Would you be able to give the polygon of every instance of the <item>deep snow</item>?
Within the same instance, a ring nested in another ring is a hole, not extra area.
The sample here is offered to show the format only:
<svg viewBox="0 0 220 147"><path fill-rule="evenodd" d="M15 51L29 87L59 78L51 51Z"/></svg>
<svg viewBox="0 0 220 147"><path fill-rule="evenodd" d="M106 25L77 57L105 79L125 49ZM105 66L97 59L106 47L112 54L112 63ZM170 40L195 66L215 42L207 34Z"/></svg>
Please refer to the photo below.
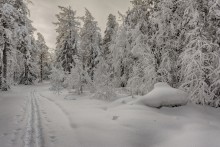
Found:
<svg viewBox="0 0 220 147"><path fill-rule="evenodd" d="M36 86L19 86L15 87L9 92L0 93L0 147L42 147L108 147L188 147L192 146L205 147L219 147L220 129L220 109L213 108L191 104L184 106L172 108L163 108L159 109L133 103L137 100L130 97L125 97L112 102L107 102L94 99L90 99L91 94L86 93L82 96L78 96L65 91L59 95L53 92L49 91L50 84L44 84Z"/></svg>
<svg viewBox="0 0 220 147"><path fill-rule="evenodd" d="M151 107L159 108L165 106L171 107L174 106L182 106L187 104L188 100L188 95L184 91L177 89L173 88L166 83L161 82L154 84L154 89L146 95L137 100L137 102L135 103L145 105Z"/></svg>

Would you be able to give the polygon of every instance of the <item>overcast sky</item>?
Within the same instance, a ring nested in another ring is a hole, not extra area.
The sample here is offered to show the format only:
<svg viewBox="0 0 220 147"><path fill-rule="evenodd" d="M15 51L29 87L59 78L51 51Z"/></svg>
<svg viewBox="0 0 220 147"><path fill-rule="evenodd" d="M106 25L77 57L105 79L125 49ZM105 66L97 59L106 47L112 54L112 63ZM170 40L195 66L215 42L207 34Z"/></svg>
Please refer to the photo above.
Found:
<svg viewBox="0 0 220 147"><path fill-rule="evenodd" d="M57 33L56 35L55 29L56 27L51 23L57 21L55 15L55 14L59 13L58 5L59 6L67 6L71 5L72 9L77 11L77 16L83 16L86 8L89 10L98 22L100 29L101 27L102 33L105 28L107 20L108 15L111 13L117 16L118 19L118 11L125 13L128 9L130 6L130 0L32 0L33 4L29 5L29 7L31 14L31 19L33 22L34 27L36 28L38 32L42 33L44 36L48 46L51 48L55 48L56 39Z"/></svg>

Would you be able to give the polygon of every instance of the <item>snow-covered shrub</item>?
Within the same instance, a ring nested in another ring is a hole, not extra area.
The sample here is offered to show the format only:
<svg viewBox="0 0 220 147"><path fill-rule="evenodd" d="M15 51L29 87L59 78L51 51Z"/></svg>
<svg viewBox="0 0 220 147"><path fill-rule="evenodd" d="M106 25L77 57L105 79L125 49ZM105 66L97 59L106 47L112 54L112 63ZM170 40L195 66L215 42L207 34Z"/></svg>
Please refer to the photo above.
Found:
<svg viewBox="0 0 220 147"><path fill-rule="evenodd" d="M51 82L51 86L52 84L51 90L56 91L58 94L63 88L63 84L65 77L65 72L64 74L63 70L60 70L56 68L54 68L53 67L52 72L50 76Z"/></svg>
<svg viewBox="0 0 220 147"><path fill-rule="evenodd" d="M170 87L167 83L164 83L160 82L162 83L157 83L154 85L154 89L149 93L146 95L142 97L136 102L137 104L146 105L146 106L158 108L163 107L170 107L186 105L188 101L187 97L188 97L187 93L186 93L181 90Z"/></svg>
<svg viewBox="0 0 220 147"><path fill-rule="evenodd" d="M73 69L72 67L71 74L68 74L65 79L64 83L69 90L74 89L76 90L77 94L81 94L83 93L83 89L84 89L86 85L85 74L87 73L83 72L83 69L79 67L74 67Z"/></svg>
<svg viewBox="0 0 220 147"><path fill-rule="evenodd" d="M85 89L91 91L89 92L94 92L95 90L93 82L92 82L90 77L86 69L87 68L83 68L82 61L78 58L80 57L74 56L75 66L71 65L73 66L70 73L66 73L65 75L65 79L63 83L64 87L69 89L70 90L75 89L75 90L79 95L82 94Z"/></svg>
<svg viewBox="0 0 220 147"><path fill-rule="evenodd" d="M105 86L103 87L99 87L93 96L94 99L98 99L106 101L113 101L117 99L117 97L116 93L115 93L113 88L109 86Z"/></svg>
<svg viewBox="0 0 220 147"><path fill-rule="evenodd" d="M217 82L219 78L219 76L217 73L218 65L220 64L218 55L216 47L216 45L201 37L197 36L196 38L191 41L188 45L186 49L181 56L182 66L182 72L183 82L181 86L181 88L190 93L191 100L196 103L206 105L210 105L214 106L219 105L219 98L216 97L219 89L219 86Z"/></svg>
<svg viewBox="0 0 220 147"><path fill-rule="evenodd" d="M95 96L94 94L93 98L100 99L108 101L112 101L116 99L116 92L115 94L114 90L110 75L113 73L109 72L109 68L110 66L102 59L104 58L100 58L100 61L97 68L95 72L94 80L95 90L96 88Z"/></svg>
<svg viewBox="0 0 220 147"><path fill-rule="evenodd" d="M155 68L153 65L153 61L151 57L150 59L150 55L145 54L146 56L140 59L143 59L142 62L135 63L135 64L133 67L133 72L131 76L131 77L128 82L128 86L130 87L130 91L132 95L144 95L146 94L153 89L153 86L156 81L157 74L156 73Z"/></svg>

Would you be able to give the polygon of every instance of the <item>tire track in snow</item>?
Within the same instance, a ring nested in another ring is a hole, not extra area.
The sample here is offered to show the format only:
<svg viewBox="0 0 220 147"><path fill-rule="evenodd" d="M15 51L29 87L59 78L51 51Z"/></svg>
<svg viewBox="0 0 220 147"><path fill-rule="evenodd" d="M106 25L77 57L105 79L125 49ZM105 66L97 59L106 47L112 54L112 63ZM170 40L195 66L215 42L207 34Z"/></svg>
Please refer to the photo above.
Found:
<svg viewBox="0 0 220 147"><path fill-rule="evenodd" d="M74 129L78 127L77 126L72 120L69 113L59 104L55 102L55 101L50 98L44 96L39 93L38 92L39 96L41 96L42 97L51 103L58 107L67 119L70 127Z"/></svg>
<svg viewBox="0 0 220 147"><path fill-rule="evenodd" d="M29 107L28 109L29 113L28 115L26 128L24 136L24 147L43 147L42 127L41 127L39 107L36 95L35 96L35 91L31 91L29 101Z"/></svg>

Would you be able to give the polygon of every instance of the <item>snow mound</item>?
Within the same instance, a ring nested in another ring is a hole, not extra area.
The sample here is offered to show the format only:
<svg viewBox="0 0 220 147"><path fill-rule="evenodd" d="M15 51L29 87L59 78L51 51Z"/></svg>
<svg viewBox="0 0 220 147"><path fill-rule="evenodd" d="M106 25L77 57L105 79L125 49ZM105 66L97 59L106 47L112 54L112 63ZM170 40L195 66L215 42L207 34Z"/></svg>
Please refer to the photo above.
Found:
<svg viewBox="0 0 220 147"><path fill-rule="evenodd" d="M166 83L159 82L161 83L157 83L154 85L154 89L151 92L137 100L136 104L146 105L147 106L159 108L162 107L170 107L186 105L188 100L187 97L187 93L186 93L181 90L173 88Z"/></svg>
<svg viewBox="0 0 220 147"><path fill-rule="evenodd" d="M160 83L156 83L154 86L154 88L168 87L171 88L171 86L166 83L162 82L158 82Z"/></svg>

